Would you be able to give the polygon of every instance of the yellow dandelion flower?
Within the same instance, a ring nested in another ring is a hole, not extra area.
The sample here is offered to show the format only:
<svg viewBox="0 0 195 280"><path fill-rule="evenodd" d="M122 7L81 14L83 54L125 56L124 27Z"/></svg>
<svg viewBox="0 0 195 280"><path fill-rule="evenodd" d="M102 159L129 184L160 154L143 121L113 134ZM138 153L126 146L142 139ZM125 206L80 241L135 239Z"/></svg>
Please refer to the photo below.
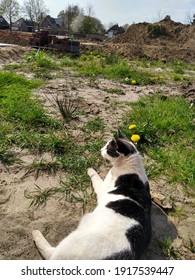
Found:
<svg viewBox="0 0 195 280"><path fill-rule="evenodd" d="M131 80L132 85L138 84L137 83L137 81L133 79L134 80Z"/></svg>
<svg viewBox="0 0 195 280"><path fill-rule="evenodd" d="M135 124L131 124L130 126L129 124L129 129L131 130L136 128L136 125Z"/></svg>
<svg viewBox="0 0 195 280"><path fill-rule="evenodd" d="M131 137L131 141L136 142L138 142L140 140L140 136L136 134L133 134Z"/></svg>

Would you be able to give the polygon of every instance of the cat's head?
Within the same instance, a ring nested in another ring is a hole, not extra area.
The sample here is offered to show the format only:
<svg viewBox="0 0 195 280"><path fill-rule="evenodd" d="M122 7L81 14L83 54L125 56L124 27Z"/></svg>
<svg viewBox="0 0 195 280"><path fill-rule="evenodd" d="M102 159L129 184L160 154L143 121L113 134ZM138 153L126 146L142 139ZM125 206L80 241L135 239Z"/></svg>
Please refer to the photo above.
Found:
<svg viewBox="0 0 195 280"><path fill-rule="evenodd" d="M121 158L123 158L123 159L131 156L132 155L137 153L138 152L134 144L125 136L123 134L119 129L117 135L117 136L112 139L113 140L108 141L106 145L101 149L101 153L103 157L104 158L110 161L117 160Z"/></svg>

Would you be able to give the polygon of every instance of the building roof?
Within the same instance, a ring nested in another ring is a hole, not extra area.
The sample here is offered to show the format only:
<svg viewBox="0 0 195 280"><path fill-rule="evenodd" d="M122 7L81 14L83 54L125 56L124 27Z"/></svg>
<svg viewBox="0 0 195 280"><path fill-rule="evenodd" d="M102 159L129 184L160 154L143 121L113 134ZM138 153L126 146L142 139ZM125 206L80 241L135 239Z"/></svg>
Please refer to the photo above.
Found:
<svg viewBox="0 0 195 280"><path fill-rule="evenodd" d="M9 26L8 22L7 22L3 16L0 16L0 26L3 26L1 25L5 26Z"/></svg>
<svg viewBox="0 0 195 280"><path fill-rule="evenodd" d="M123 27L119 27L119 26L120 25L116 24L114 25L107 30L106 33L110 32L111 31L118 31L118 33L123 33L125 31Z"/></svg>
<svg viewBox="0 0 195 280"><path fill-rule="evenodd" d="M61 27L63 25L63 21L62 20L58 18L54 18L49 15L48 15L42 20L44 21L46 19L50 22L52 26Z"/></svg>

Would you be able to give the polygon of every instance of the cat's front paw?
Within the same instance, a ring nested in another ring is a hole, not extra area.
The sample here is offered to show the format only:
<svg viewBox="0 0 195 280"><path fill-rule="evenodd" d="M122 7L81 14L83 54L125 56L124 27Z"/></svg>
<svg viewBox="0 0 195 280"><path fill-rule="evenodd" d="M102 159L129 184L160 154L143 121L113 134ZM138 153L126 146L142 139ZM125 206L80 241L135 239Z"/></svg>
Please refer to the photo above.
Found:
<svg viewBox="0 0 195 280"><path fill-rule="evenodd" d="M87 171L87 173L89 176L90 177L96 174L96 172L93 168L89 168Z"/></svg>
<svg viewBox="0 0 195 280"><path fill-rule="evenodd" d="M38 238L39 239L42 235L41 232L38 230L33 230L32 233L33 240L36 242Z"/></svg>

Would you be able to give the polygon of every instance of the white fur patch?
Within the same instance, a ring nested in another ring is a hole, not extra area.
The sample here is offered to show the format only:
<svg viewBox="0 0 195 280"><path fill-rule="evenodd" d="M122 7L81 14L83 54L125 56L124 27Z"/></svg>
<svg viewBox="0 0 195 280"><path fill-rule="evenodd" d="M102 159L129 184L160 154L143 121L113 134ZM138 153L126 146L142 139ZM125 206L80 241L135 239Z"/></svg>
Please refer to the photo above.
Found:
<svg viewBox="0 0 195 280"><path fill-rule="evenodd" d="M116 213L111 209L105 207L95 209L92 213L85 215L82 219L76 231L73 232L60 243L56 248L54 254L52 254L51 259L103 259L110 256L114 253L120 252L124 250L131 250L130 245L126 237L125 232L133 226L139 223L133 219L128 218Z"/></svg>

